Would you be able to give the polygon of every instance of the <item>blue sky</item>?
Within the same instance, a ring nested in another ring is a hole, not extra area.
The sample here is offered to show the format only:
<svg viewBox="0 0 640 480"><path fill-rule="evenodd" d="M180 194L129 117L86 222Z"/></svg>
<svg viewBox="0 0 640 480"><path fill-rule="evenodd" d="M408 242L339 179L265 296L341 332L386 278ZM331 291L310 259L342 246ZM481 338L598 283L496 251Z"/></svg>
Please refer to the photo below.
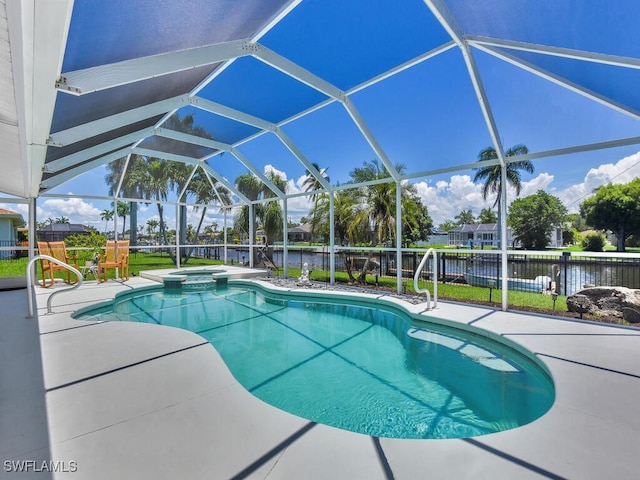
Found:
<svg viewBox="0 0 640 480"><path fill-rule="evenodd" d="M404 164L408 173L427 171L475 161L479 151L492 143L461 53L456 47L350 97L391 162ZM359 2L306 0L259 42L347 91L365 79L442 44L448 37L421 1L392 2L372 0L364 11ZM639 121L474 48L473 52L503 145L525 144L532 153L638 135ZM465 3L453 0L448 5L463 27L473 33L538 43L551 42L559 47L593 49L612 54L637 55L640 43L632 40L638 37L637 29L624 29L632 21L621 13L625 9L589 9L577 1L567 10L551 1L521 2L519 14L505 10L507 21L482 23L505 3L489 1L476 4L467 13ZM524 175L522 197L543 189L559 197L571 211L577 211L580 202L597 187L608 182L626 182L640 174L640 145L534 160L535 173ZM321 94L250 57L235 61L201 96L276 122L324 98ZM311 162L327 167L332 183L346 183L351 170L377 157L340 103L335 103L281 127ZM412 179L436 225L469 208L476 214L494 200L482 201L479 185L472 184L473 170ZM536 59L568 77L579 75L585 83L616 100L639 103L637 96L638 70L622 75L619 67L597 65L577 66L575 60L551 58ZM261 170L275 169L288 179L288 193L300 191L305 169L273 134L265 134L238 148ZM39 199L39 219L64 217L104 229L99 212L110 207L109 202L86 199L44 199ZM180 114L195 113L196 123L218 140L232 142L251 129L188 106ZM105 168L99 168L55 188L52 193L106 195ZM230 154L212 158L210 165L231 181L246 171ZM72 34L81 35L107 27L109 19L95 19L87 9L84 25L72 24ZM295 221L307 213L311 203L301 196L289 201L289 216ZM64 63L70 70L87 64L88 53L68 52ZM550 29L547 15L553 8L554 20L580 19L569 29ZM157 215L156 207L141 207L139 224ZM222 222L220 215L208 211L208 221ZM168 208L167 218L171 223L174 211ZM189 220L195 224L198 216L194 211ZM536 54L519 54L530 61Z"/></svg>

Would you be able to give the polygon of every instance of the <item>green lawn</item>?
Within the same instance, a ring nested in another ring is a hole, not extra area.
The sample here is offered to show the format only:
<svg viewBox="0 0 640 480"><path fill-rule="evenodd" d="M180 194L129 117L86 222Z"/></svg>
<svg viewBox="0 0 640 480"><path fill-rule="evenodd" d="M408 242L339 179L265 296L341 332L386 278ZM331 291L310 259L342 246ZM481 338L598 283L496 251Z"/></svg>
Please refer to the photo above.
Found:
<svg viewBox="0 0 640 480"><path fill-rule="evenodd" d="M489 288L464 285L444 284L438 283L438 298L471 303L500 306L502 301L502 289L494 289L491 293L491 302L489 302ZM554 307L552 295L515 291L508 291L508 305L516 307L524 307L544 311L552 311ZM396 278L383 277L379 279L379 287L395 291L396 287ZM321 271L312 271L311 280L324 281L329 281L329 273ZM555 305L555 310L562 311L567 311L566 296L558 296ZM415 293L412 279L406 279L403 283L404 291L411 294ZM348 283L348 277L345 272L336 272L336 283ZM428 288L433 296L433 282L419 281L419 288ZM300 270L289 268L289 277L295 277L300 275ZM367 279L369 288L374 286L374 277L368 274Z"/></svg>
<svg viewBox="0 0 640 480"><path fill-rule="evenodd" d="M174 267L173 262L167 254L131 253L129 264L130 275L138 275L141 270L152 270L170 268ZM27 258L20 259L0 261L0 278L26 275ZM213 260L194 258L190 258L185 266L202 266L222 264L222 260ZM114 270L111 269L107 271L107 278L114 278ZM56 272L56 278L66 278L65 272ZM38 279L42 279L42 275L39 262L37 262L38 270Z"/></svg>

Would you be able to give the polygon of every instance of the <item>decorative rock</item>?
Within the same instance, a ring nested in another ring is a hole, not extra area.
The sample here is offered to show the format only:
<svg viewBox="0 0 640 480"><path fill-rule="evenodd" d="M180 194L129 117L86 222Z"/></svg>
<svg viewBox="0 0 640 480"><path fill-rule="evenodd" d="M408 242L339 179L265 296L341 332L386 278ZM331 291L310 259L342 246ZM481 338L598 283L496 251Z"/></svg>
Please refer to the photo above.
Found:
<svg viewBox="0 0 640 480"><path fill-rule="evenodd" d="M630 323L640 323L640 290L631 289L624 287L595 287L591 288L586 288L567 298L567 306L569 311L579 313L589 313L601 316L610 316L619 318L623 318Z"/></svg>
<svg viewBox="0 0 640 480"><path fill-rule="evenodd" d="M629 323L640 323L640 310L633 308L627 307L623 307L622 310L624 320L628 322Z"/></svg>

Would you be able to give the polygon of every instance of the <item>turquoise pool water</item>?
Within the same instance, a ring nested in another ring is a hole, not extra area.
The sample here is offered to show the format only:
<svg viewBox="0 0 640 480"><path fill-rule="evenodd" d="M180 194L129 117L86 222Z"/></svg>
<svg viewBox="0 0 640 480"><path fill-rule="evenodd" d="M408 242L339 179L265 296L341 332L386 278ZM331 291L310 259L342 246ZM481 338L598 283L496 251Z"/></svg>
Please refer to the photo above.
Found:
<svg viewBox="0 0 640 480"><path fill-rule="evenodd" d="M281 409L313 421L377 437L412 438L454 438L476 436L513 428L530 422L547 412L554 400L552 381L539 365L512 348L460 330L411 320L409 316L387 307L304 301L238 287L214 287L207 289L160 289L119 296L111 306L83 313L78 318L93 320L146 322L183 328L202 335L216 348L237 380L255 396Z"/></svg>

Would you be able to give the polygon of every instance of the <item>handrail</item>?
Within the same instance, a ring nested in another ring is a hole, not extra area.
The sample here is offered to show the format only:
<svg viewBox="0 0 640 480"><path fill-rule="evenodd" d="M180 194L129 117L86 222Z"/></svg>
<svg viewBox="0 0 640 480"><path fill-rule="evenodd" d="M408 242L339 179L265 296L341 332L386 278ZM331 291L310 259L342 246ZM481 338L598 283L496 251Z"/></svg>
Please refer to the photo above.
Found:
<svg viewBox="0 0 640 480"><path fill-rule="evenodd" d="M418 282L420 275L426 264L428 258L432 253L434 260L433 265L434 299L433 308L435 309L437 306L437 284L438 268L437 253L434 248L429 248L423 257L414 275L414 289L417 294L422 293L426 293L427 301L427 309L431 309L431 304L430 293L428 289L422 289L418 287Z"/></svg>
<svg viewBox="0 0 640 480"><path fill-rule="evenodd" d="M84 278L81 272L75 268L62 261L48 255L41 254L34 257L28 262L26 271L27 279L28 305L28 310L29 314L27 318L33 318L33 290L34 284L32 281L32 276L33 264L38 260L45 259L63 267L66 268L76 275L78 279L77 283L71 287L53 292L49 297L47 301L47 313L52 313L51 308L51 302L53 297L57 294L78 288L82 283ZM44 281L44 274L43 276L43 283Z"/></svg>

